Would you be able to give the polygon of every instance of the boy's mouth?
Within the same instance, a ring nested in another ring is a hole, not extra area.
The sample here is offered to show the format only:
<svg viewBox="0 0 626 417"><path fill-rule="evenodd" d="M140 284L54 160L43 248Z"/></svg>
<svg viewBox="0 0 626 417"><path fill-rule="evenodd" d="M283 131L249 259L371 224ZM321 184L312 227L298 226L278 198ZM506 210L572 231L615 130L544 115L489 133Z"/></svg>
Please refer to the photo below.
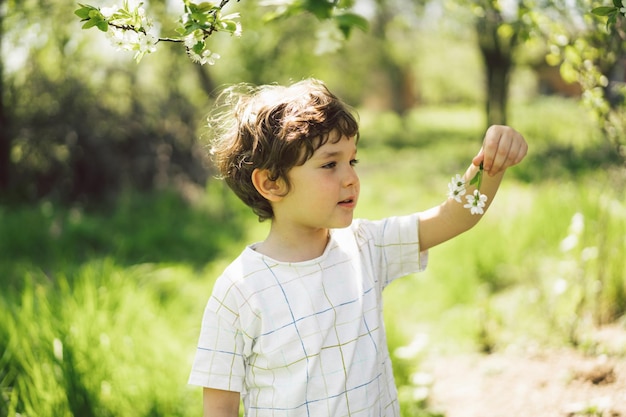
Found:
<svg viewBox="0 0 626 417"><path fill-rule="evenodd" d="M350 205L355 204L356 200L354 197L351 197L346 199L338 202L339 205Z"/></svg>

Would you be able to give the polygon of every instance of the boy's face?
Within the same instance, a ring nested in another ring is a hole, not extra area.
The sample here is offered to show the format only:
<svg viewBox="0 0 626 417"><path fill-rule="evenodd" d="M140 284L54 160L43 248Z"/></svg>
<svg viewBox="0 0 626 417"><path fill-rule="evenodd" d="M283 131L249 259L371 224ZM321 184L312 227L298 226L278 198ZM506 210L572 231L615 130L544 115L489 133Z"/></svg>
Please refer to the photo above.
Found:
<svg viewBox="0 0 626 417"><path fill-rule="evenodd" d="M359 196L360 186L359 178L354 167L356 163L356 142L354 138L343 137L335 143L331 140L316 150L312 157L303 164L292 168L288 174L291 185L290 191L275 208L275 219L284 224L288 222L292 223L291 227L301 227L314 229L325 228L341 228L349 226L352 222L354 210Z"/></svg>

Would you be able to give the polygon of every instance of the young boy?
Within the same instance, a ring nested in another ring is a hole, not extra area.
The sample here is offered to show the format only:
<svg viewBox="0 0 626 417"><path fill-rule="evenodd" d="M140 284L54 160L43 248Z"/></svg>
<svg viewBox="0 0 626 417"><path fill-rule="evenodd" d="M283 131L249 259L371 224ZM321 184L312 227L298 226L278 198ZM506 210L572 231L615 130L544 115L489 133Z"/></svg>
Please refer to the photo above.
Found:
<svg viewBox="0 0 626 417"><path fill-rule="evenodd" d="M240 95L231 90L233 111L216 116L216 137L213 152L219 171L230 187L263 220L272 220L266 240L246 247L216 282L205 310L197 351L189 383L203 387L204 417L237 417L241 398L246 416L299 416L322 417L361 416L399 416L399 407L383 324L382 290L394 279L425 269L427 261L427 250L473 227L480 218L456 199L454 193L441 205L419 213L373 221L352 219L359 195L359 178L355 170L359 126L351 111L318 80L304 80L289 87L263 86ZM483 164L485 174L479 192L487 197L485 210L495 194L505 170L523 160L528 147L523 137L511 128L496 125L487 130L483 145L464 176L467 185ZM466 192L471 195L474 186L466 185Z"/></svg>

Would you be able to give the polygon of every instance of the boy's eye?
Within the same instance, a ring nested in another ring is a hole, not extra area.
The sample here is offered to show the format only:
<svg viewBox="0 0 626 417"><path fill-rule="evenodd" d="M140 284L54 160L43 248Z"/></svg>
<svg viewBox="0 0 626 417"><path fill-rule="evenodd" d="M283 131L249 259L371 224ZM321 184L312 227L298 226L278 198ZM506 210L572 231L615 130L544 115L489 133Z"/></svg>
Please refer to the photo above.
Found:
<svg viewBox="0 0 626 417"><path fill-rule="evenodd" d="M329 162L323 165L322 164L322 168L327 169L331 169L336 167L337 166L337 162L332 161L334 162ZM353 159L348 163L352 166L354 166L360 161L356 159Z"/></svg>

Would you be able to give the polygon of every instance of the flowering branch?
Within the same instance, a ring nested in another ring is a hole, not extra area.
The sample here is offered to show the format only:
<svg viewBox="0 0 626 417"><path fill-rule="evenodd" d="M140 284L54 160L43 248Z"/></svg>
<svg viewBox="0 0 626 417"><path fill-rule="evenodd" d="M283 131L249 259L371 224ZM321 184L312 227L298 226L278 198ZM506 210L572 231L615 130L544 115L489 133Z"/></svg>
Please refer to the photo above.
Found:
<svg viewBox="0 0 626 417"><path fill-rule="evenodd" d="M471 214L483 214L485 205L488 198L486 195L480 193L480 189L484 172L483 163L480 163L479 170L471 180L470 179L469 185L475 185L476 187L473 194L465 196L467 202L463 207L470 210ZM458 173L456 176L452 178L448 186L449 191L448 193L448 197L453 199L458 202L462 203L461 197L465 195L467 191L466 188L466 182Z"/></svg>
<svg viewBox="0 0 626 417"><path fill-rule="evenodd" d="M217 31L226 32L236 36L241 36L241 24L237 21L240 13L234 13L223 16L221 12L223 8L230 0L222 0L218 6L207 2L197 4L189 0L184 0L184 12L180 19L180 25L176 30L180 37L160 37L151 33L153 26L152 20L147 17L141 1L133 0L124 0L122 7L115 6L100 8L85 4L79 4L80 8L74 12L84 22L83 29L95 27L108 35L111 41L118 49L136 52L134 58L138 63L144 55L155 51L157 42L174 42L183 43L191 60L201 64L207 63L211 65L221 57L209 49L207 40L210 35Z"/></svg>
<svg viewBox="0 0 626 417"><path fill-rule="evenodd" d="M116 6L99 8L85 4L79 4L80 8L74 12L84 22L83 29L95 27L108 34L113 44L119 49L136 52L134 57L138 63L145 54L154 52L158 42L175 42L184 44L187 53L191 60L198 63L213 65L220 56L209 49L207 40L214 32L225 32L238 37L241 35L240 13L222 14L222 10L231 0L220 0L219 5L204 0L197 4L190 0L182 0L184 4L184 12L179 19L180 25L176 30L178 37L161 37L151 32L153 25L151 20L147 18L141 0L123 0L122 8ZM335 30L340 32L339 36L347 39L352 29L356 27L366 31L369 27L366 19L349 11L350 1L343 4L341 0L288 1L272 13L268 13L264 19L268 21L307 12L311 13L321 20L332 21L336 26ZM322 50L337 50L340 44L332 32L321 32L319 43L326 44Z"/></svg>

